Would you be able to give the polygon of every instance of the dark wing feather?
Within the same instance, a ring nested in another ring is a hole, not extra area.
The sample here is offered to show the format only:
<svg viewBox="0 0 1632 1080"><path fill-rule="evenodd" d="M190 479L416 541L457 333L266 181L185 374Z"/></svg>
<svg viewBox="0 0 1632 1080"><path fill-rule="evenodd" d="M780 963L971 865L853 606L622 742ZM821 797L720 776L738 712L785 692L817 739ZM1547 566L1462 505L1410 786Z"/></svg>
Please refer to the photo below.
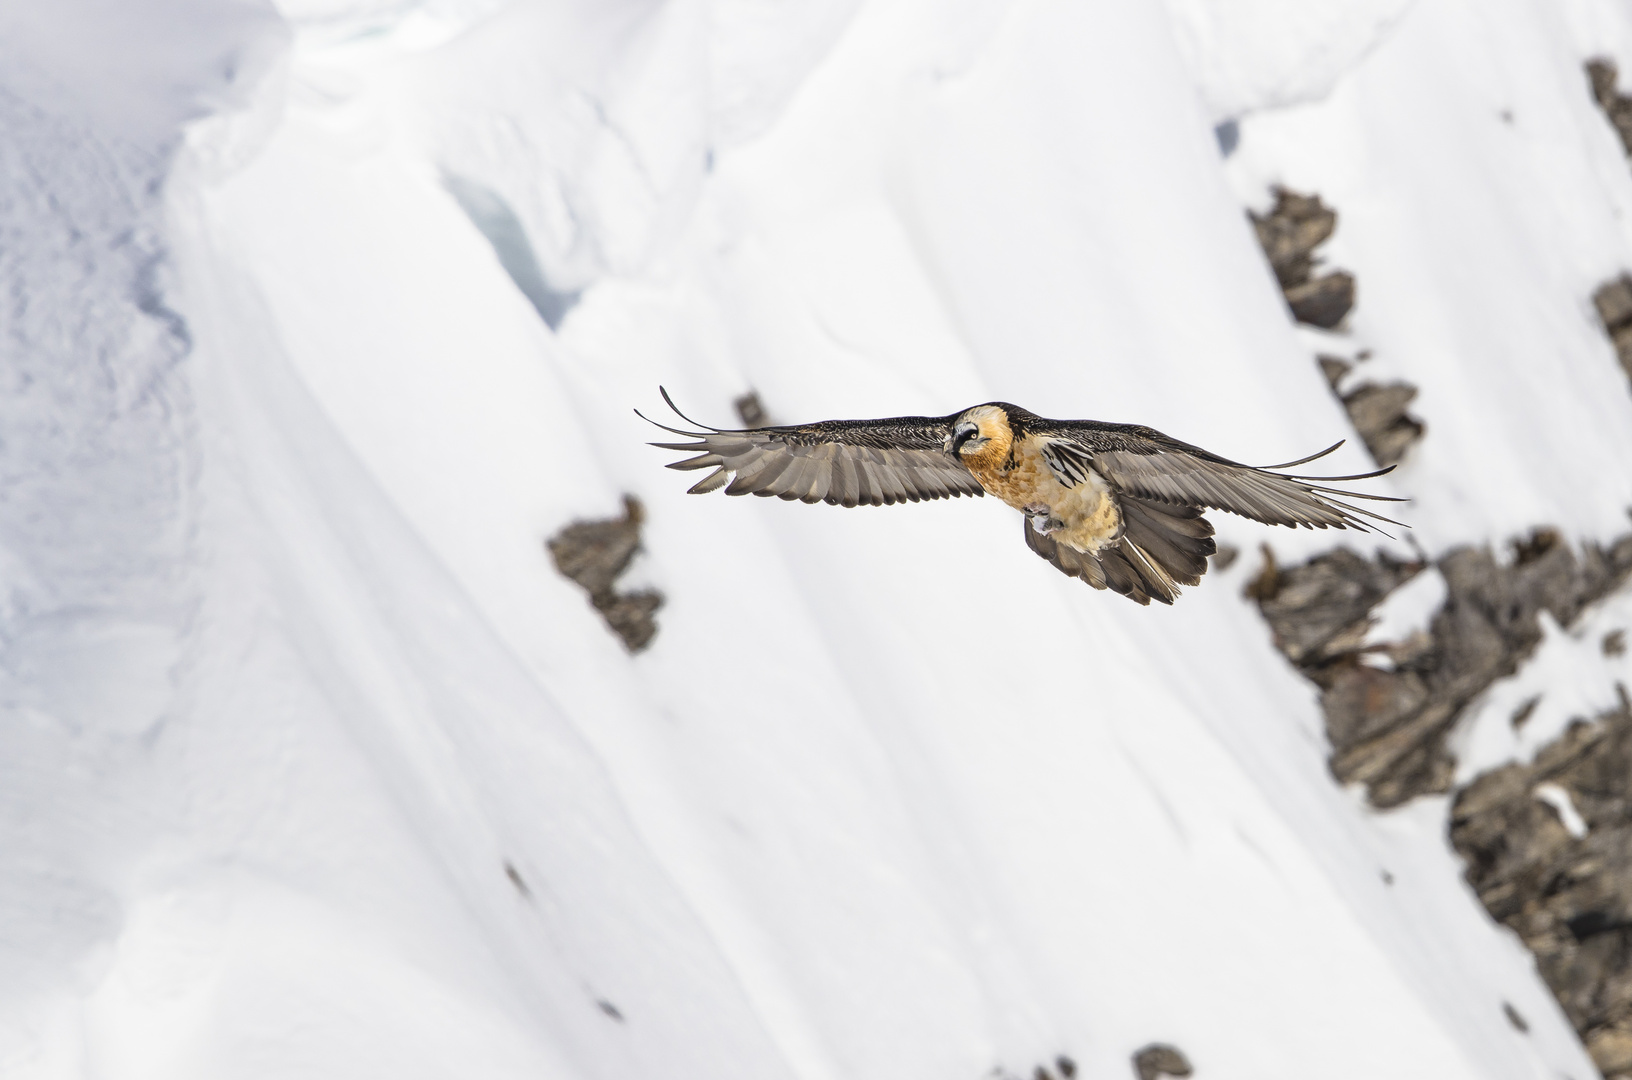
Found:
<svg viewBox="0 0 1632 1080"><path fill-rule="evenodd" d="M1220 509L1272 525L1376 530L1376 523L1401 524L1333 496L1380 501L1405 500L1324 486L1329 482L1370 479L1388 473L1392 467L1354 476L1332 477L1300 476L1239 464L1144 426L1108 424L1089 421L1055 421L1038 419L1029 424L1035 433L1053 440L1045 453L1061 482L1087 463L1119 491L1158 504ZM1332 453L1340 444L1289 465L1300 465ZM1069 468L1053 467L1053 461L1070 462Z"/></svg>
<svg viewBox="0 0 1632 1080"><path fill-rule="evenodd" d="M981 486L958 459L944 450L953 417L901 417L872 420L840 420L803 425L736 430L717 429L688 420L663 391L664 399L678 416L702 430L683 430L656 423L662 429L697 441L651 445L694 455L669 465L679 470L713 470L689 492L706 493L724 486L727 495L754 495L844 506L877 505L985 494Z"/></svg>

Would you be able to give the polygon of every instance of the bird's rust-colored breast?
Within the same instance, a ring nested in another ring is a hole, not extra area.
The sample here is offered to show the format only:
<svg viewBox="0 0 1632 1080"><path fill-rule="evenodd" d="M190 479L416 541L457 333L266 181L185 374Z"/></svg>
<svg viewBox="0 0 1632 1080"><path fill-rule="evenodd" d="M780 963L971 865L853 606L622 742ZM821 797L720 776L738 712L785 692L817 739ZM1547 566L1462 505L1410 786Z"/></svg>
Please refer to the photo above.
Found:
<svg viewBox="0 0 1632 1080"><path fill-rule="evenodd" d="M964 456L965 463L987 492L1024 513L1029 506L1046 505L1062 526L1051 534L1054 539L1085 552L1096 551L1122 535L1123 518L1108 485L1093 471L1085 482L1069 487L1060 482L1042 453L1043 440L1031 435L1013 441L1006 435L1000 439L995 437L977 452Z"/></svg>

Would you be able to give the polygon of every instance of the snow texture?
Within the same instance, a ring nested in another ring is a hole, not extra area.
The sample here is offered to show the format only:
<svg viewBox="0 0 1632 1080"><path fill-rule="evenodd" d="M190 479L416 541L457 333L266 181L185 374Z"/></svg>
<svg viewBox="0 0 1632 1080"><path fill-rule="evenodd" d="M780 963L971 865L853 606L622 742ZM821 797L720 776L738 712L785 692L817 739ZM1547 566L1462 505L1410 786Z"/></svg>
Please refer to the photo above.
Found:
<svg viewBox="0 0 1632 1080"><path fill-rule="evenodd" d="M1293 459L1349 432L1244 218L1278 184L1319 192L1342 216L1326 257L1359 276L1359 307L1329 345L1418 386L1429 435L1384 488L1413 498L1398 554L1493 542L1551 523L1576 542L1620 534L1632 496L1632 397L1590 306L1593 287L1632 262L1632 173L1588 93L1581 62L1602 52L1632 71L1632 16L1609 0L1420 0L1092 5L1059 0L667 0L71 0L0 11L0 350L0 567L0 1074L22 1078L482 1077L970 1080L1070 1056L1086 1077L1127 1076L1137 1047L1173 1043L1207 1080L1590 1077L1592 1068L1519 944L1479 909L1445 843L1443 798L1376 815L1330 781L1314 691L1281 659L1242 590L1250 555L1162 611L1087 590L1023 551L1018 518L990 500L859 511L686 495L630 406L656 407L656 385L716 424L750 387L778 420L942 412L998 397L1049 415L1143 422L1243 461ZM626 581L667 595L653 647L632 659L542 550L565 522L613 516L628 492L647 506L646 556ZM1548 689L1522 740L1554 729L1551 665L1587 665L1581 710L1600 701L1623 658L1583 658L1555 633L1529 668ZM1220 540L1295 560L1342 539L1222 520ZM1369 467L1352 440L1333 471ZM1226 160L1212 129L1229 120L1237 142Z"/></svg>

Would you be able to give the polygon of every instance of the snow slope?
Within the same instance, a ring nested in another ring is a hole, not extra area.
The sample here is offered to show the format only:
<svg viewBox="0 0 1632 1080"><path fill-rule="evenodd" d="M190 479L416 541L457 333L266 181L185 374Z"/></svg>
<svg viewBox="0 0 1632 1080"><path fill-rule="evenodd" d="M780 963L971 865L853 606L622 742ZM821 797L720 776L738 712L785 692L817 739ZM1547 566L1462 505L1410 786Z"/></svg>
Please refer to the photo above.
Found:
<svg viewBox="0 0 1632 1080"><path fill-rule="evenodd" d="M877 0L784 7L741 0L241 4L77 1L8 18L4 66L6 282L6 409L0 851L0 1073L29 1077L418 1076L936 1078L1021 1073L1066 1053L1087 1077L1129 1075L1129 1054L1156 1039L1182 1046L1203 1078L1552 1077L1594 1072L1517 942L1493 926L1459 880L1436 799L1377 816L1329 780L1314 693L1279 657L1241 591L1250 555L1163 611L1085 590L1022 550L1016 516L989 501L850 511L687 496L630 407L657 407L656 385L715 423L752 386L779 420L947 411L995 396L1053 415L1141 421L1243 460L1287 460L1348 432L1243 218L1275 181L1318 190L1344 215L1329 255L1361 280L1347 348L1420 385L1429 436L1393 482L1428 553L1555 523L1577 540L1618 534L1632 493L1632 401L1587 297L1628 260L1632 176L1585 90L1585 55L1632 57L1632 22L1612 3L1351 2L1315 19L1296 3L1088 5L1040 0ZM641 578L667 594L654 647L631 660L540 544L570 519L611 515L629 491L649 510ZM1223 519L1221 540L1294 558L1334 541ZM1241 142L1224 160L1211 128L1229 118ZM1367 466L1350 445L1335 470Z"/></svg>

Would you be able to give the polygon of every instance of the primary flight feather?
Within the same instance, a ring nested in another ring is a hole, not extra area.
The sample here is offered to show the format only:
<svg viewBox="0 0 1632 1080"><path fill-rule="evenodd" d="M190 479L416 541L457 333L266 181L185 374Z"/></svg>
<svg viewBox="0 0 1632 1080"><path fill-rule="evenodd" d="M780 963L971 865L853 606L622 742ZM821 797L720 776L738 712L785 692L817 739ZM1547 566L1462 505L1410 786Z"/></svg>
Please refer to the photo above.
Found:
<svg viewBox="0 0 1632 1080"><path fill-rule="evenodd" d="M689 420L660 387L665 403L698 431L655 425L694 441L651 445L692 454L668 467L683 470L711 470L689 493L751 494L848 507L991 494L1023 513L1026 544L1061 571L1100 589L1111 589L1139 603L1172 603L1181 585L1197 585L1216 546L1203 510L1218 509L1272 525L1370 530L1373 522L1400 524L1335 496L1380 501L1403 500L1329 487L1330 483L1375 478L1393 467L1342 477L1310 477L1277 471L1313 462L1337 449L1341 442L1304 459L1266 468L1242 465L1144 426L1043 418L1006 402L985 403L948 416L847 420L741 430L718 429Z"/></svg>

